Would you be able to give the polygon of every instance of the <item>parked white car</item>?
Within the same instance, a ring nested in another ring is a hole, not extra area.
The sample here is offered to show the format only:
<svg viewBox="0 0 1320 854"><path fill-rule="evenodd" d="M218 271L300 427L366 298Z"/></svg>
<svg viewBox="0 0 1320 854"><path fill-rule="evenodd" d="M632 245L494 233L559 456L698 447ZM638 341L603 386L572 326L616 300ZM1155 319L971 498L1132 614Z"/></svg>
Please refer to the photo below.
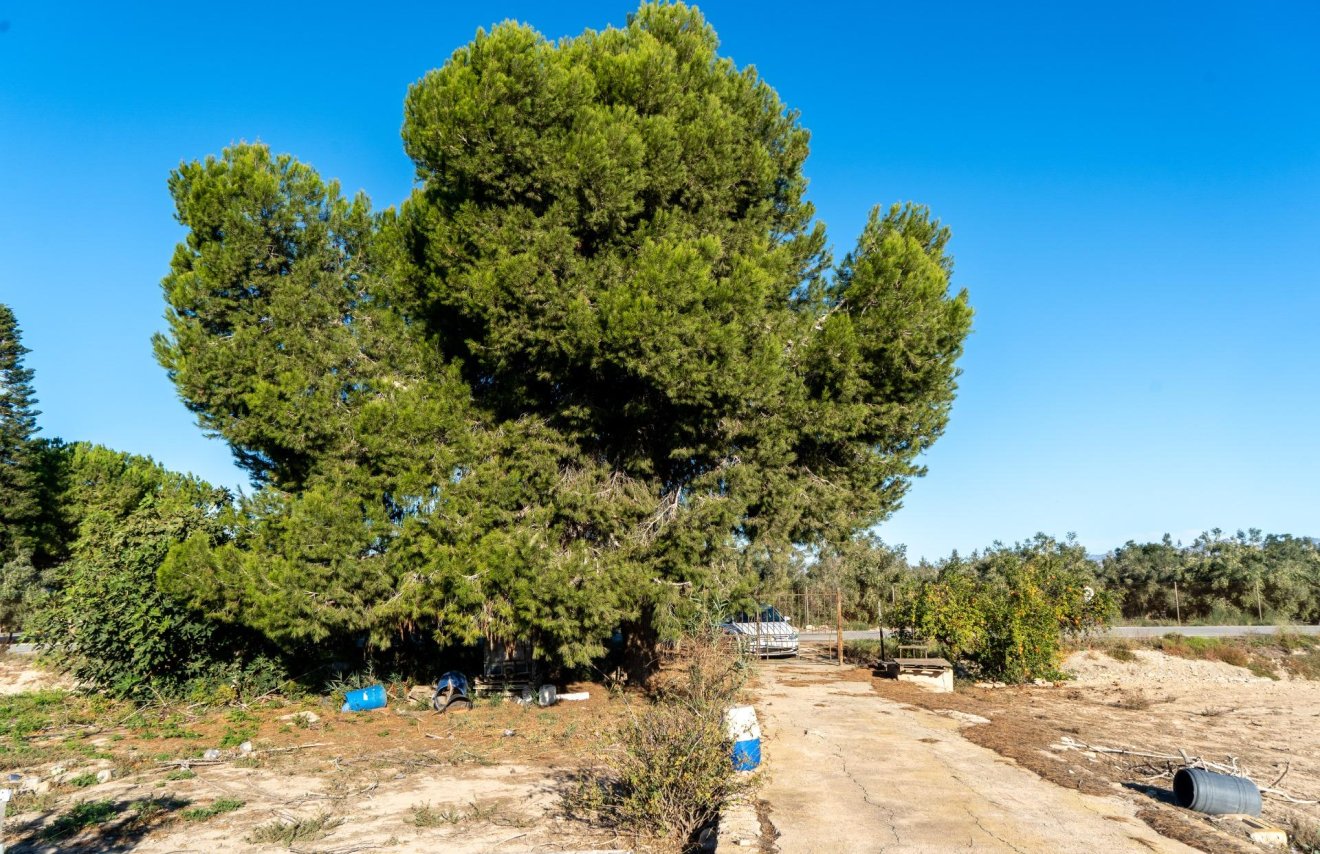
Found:
<svg viewBox="0 0 1320 854"><path fill-rule="evenodd" d="M777 656L797 656L799 652L799 633L781 613L772 606L764 605L760 607L759 621L756 612L738 614L721 624L721 628L728 634L736 637L741 647L750 654L766 657Z"/></svg>

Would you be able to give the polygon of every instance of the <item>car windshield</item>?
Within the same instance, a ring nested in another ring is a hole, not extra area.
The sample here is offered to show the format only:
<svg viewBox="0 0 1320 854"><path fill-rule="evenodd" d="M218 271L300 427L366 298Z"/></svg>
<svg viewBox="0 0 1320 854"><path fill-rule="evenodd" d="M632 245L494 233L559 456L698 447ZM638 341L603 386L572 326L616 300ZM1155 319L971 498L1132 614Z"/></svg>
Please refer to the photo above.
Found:
<svg viewBox="0 0 1320 854"><path fill-rule="evenodd" d="M776 622L785 622L785 619L779 611L772 606L763 606L758 620L763 623ZM734 622L743 623L753 623L758 622L757 614L750 612L739 613L734 619Z"/></svg>

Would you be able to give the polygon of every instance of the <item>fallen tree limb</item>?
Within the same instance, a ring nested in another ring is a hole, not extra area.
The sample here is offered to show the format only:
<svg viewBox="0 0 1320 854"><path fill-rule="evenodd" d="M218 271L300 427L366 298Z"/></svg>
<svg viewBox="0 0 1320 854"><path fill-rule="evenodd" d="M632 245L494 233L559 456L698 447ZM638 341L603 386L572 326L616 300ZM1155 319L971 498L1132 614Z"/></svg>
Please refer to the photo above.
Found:
<svg viewBox="0 0 1320 854"><path fill-rule="evenodd" d="M1098 753L1164 760L1168 762L1181 762L1184 767L1201 769L1241 777L1256 783L1244 767L1239 767L1237 757L1229 756L1230 764L1209 761L1201 757L1190 756L1185 749L1179 748L1178 755L1090 744L1064 735L1059 742L1073 749L1083 749ZM1320 800L1299 797L1276 787L1289 772L1291 760L1287 759L1282 773L1268 786L1256 785L1261 793L1293 804L1304 805L1320 804ZM1147 778L1147 782L1162 778L1173 773L1171 768Z"/></svg>
<svg viewBox="0 0 1320 854"><path fill-rule="evenodd" d="M309 743L307 744L299 745L281 748L275 748L265 749L258 751L253 751L254 753L267 754L282 753L326 746L330 746L330 743Z"/></svg>

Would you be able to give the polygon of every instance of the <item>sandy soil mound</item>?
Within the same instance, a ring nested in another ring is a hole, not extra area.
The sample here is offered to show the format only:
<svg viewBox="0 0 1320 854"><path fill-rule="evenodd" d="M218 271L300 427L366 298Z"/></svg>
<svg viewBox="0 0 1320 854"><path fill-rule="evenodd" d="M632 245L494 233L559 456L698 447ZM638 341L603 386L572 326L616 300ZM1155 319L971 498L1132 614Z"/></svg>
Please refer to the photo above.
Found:
<svg viewBox="0 0 1320 854"><path fill-rule="evenodd" d="M1234 684L1269 683L1273 680L1255 675L1245 668L1214 661L1185 659L1150 650L1133 650L1136 661L1124 662L1098 651L1082 651L1069 656L1064 665L1066 671L1076 676L1075 685L1091 687L1110 687L1118 685L1132 689L1151 689L1174 688L1189 690L1198 685L1219 686Z"/></svg>

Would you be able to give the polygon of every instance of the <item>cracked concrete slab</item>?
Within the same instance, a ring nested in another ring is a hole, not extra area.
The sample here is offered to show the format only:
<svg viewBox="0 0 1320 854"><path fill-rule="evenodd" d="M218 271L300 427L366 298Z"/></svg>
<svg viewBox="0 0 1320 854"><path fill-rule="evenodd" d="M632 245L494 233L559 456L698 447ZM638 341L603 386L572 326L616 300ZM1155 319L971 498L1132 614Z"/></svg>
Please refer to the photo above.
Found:
<svg viewBox="0 0 1320 854"><path fill-rule="evenodd" d="M834 665L789 661L764 664L756 706L761 722L768 781L760 794L770 807L770 818L780 835L776 846L787 854L850 852L944 852L962 850L982 852L1127 852L1189 854L1195 850L1160 835L1136 818L1134 805L1119 797L1097 797L1059 787L989 750L964 739L958 732L967 723L889 701L873 692L868 682L840 680Z"/></svg>

